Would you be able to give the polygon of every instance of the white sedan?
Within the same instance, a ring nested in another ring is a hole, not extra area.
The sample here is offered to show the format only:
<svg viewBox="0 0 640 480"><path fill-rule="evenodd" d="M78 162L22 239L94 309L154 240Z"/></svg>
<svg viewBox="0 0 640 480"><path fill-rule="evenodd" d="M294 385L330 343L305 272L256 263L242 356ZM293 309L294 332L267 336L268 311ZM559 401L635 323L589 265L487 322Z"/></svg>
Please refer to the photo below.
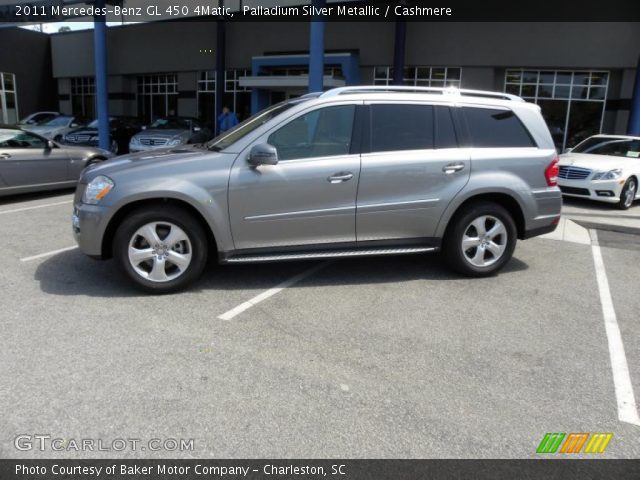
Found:
<svg viewBox="0 0 640 480"><path fill-rule="evenodd" d="M69 115L58 115L40 122L35 125L28 125L23 128L31 132L62 143L64 136L72 130L81 126L85 123L76 117Z"/></svg>
<svg viewBox="0 0 640 480"><path fill-rule="evenodd" d="M566 153L560 156L558 183L563 195L574 197L585 198L615 204L621 209L629 209L635 200L640 198L638 183L640 179L640 137L629 136L597 135L588 138Z"/></svg>

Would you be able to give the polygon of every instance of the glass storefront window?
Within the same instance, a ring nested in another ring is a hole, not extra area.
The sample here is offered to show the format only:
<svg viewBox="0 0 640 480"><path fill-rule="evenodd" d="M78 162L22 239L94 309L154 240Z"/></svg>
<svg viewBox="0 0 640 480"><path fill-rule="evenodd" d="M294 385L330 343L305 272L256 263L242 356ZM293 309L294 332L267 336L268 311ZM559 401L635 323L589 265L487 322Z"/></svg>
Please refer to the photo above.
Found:
<svg viewBox="0 0 640 480"><path fill-rule="evenodd" d="M240 121L244 120L250 116L251 99L251 88L239 86L239 81L240 77L252 75L249 69L235 69L225 71L225 76L223 102L223 106L226 106L234 112ZM212 127L215 125L215 113L217 110L215 102L216 82L216 71L204 71L200 73L197 92L198 104L198 110L200 119ZM275 73L284 75L295 74L300 74L290 69L283 69Z"/></svg>
<svg viewBox="0 0 640 480"><path fill-rule="evenodd" d="M522 96L525 100L540 104L543 115L549 126L557 149L561 152L589 136L601 132L608 86L609 72L603 71L564 71L508 69L505 74L505 92Z"/></svg>
<svg viewBox="0 0 640 480"><path fill-rule="evenodd" d="M459 88L461 83L461 68L457 67L437 67L416 66L403 68L403 84L407 86L438 87L446 87L453 86ZM377 66L373 68L373 81L374 85L392 85L394 76L393 67Z"/></svg>
<svg viewBox="0 0 640 480"><path fill-rule="evenodd" d="M95 93L95 77L76 77L71 79L71 97L72 111L73 115L89 120L96 118L96 108L95 104L96 100Z"/></svg>
<svg viewBox="0 0 640 480"><path fill-rule="evenodd" d="M0 72L0 123L11 124L16 124L19 118L18 111L16 85L15 74Z"/></svg>
<svg viewBox="0 0 640 480"><path fill-rule="evenodd" d="M158 75L139 76L137 82L138 104L138 115L145 123L149 123L157 118L178 115L177 74L160 74Z"/></svg>

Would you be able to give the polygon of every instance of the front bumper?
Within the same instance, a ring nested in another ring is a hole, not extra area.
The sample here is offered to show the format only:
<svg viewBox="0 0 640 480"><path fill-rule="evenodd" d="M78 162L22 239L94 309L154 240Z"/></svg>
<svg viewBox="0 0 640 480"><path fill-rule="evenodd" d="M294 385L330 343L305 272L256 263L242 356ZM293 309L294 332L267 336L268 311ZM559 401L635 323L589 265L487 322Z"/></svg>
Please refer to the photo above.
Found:
<svg viewBox="0 0 640 480"><path fill-rule="evenodd" d="M72 218L72 228L74 237L81 251L91 257L101 259L105 257L102 247L104 235L109 220L108 207L96 205L91 205L75 202Z"/></svg>
<svg viewBox="0 0 640 480"><path fill-rule="evenodd" d="M609 203L619 203L621 191L626 179L606 180L576 180L558 179L558 184L563 194L567 196L589 199Z"/></svg>

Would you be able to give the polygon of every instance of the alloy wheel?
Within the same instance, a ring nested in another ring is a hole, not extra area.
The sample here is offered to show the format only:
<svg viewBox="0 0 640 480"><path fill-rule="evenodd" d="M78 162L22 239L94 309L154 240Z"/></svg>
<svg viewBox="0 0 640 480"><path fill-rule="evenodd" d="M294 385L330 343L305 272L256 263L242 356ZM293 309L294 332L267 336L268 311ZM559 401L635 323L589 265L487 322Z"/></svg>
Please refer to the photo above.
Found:
<svg viewBox="0 0 640 480"><path fill-rule="evenodd" d="M468 262L477 267L487 267L497 262L502 256L506 250L508 237L506 228L502 221L495 217L490 215L483 215L473 220L465 229L462 238L461 247L465 258Z"/></svg>
<svg viewBox="0 0 640 480"><path fill-rule="evenodd" d="M143 278L157 283L168 282L177 278L184 274L191 264L193 250L190 239L182 229L174 224L167 222L152 222L146 224L137 230L130 239L128 250L128 258L131 266L135 272Z"/></svg>
<svg viewBox="0 0 640 480"><path fill-rule="evenodd" d="M628 184L625 193L624 203L625 207L631 207L635 199L636 193L636 189L637 187L635 181L631 179Z"/></svg>

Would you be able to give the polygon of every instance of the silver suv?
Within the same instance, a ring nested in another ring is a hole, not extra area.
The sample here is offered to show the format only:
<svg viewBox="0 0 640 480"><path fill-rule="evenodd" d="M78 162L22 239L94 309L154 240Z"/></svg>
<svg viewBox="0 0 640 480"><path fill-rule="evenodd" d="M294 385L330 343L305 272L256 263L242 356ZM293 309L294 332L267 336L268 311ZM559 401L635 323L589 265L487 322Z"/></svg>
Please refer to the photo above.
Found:
<svg viewBox="0 0 640 480"><path fill-rule="evenodd" d="M354 256L405 254L443 250L453 269L472 277L495 274L512 256L517 240L554 231L560 217L561 193L557 185L558 161L552 138L537 106L507 94L453 89L366 86L339 88L274 105L207 143L140 153L116 158L85 170L76 191L72 230L82 251L96 259L113 257L132 281L147 292L162 293L179 290L200 277L208 257L216 256L220 263L241 263Z"/></svg>

